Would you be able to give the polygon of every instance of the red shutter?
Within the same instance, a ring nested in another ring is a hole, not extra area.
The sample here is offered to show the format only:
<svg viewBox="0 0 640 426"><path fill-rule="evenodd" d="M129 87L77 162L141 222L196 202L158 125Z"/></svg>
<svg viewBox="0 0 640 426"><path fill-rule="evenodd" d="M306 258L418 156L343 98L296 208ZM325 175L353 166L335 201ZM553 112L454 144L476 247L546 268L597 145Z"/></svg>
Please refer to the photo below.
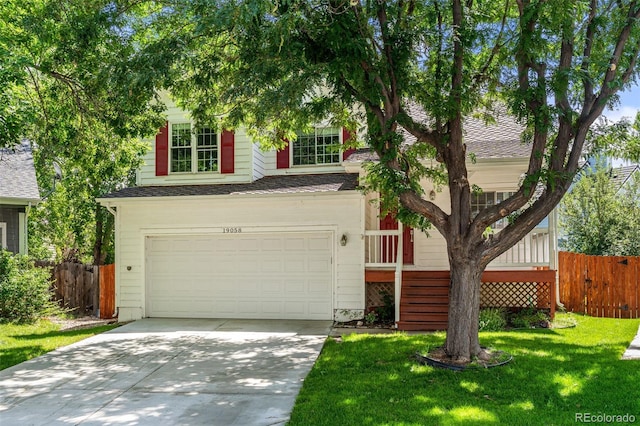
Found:
<svg viewBox="0 0 640 426"><path fill-rule="evenodd" d="M286 141L286 146L281 150L277 151L276 155L277 157L277 169L282 169L291 167L290 166L290 145L288 141Z"/></svg>
<svg viewBox="0 0 640 426"><path fill-rule="evenodd" d="M345 128L343 128L343 144L351 138L351 132ZM343 152L343 160L346 160L350 154L351 155L357 149L353 148L349 148Z"/></svg>
<svg viewBox="0 0 640 426"><path fill-rule="evenodd" d="M161 128L156 136L155 155L155 166L156 176L164 176L168 175L169 148L169 144L168 123L167 123Z"/></svg>
<svg viewBox="0 0 640 426"><path fill-rule="evenodd" d="M235 139L233 131L223 130L221 136L220 163L221 161L220 172L224 174L234 173L234 164L235 166L234 151Z"/></svg>

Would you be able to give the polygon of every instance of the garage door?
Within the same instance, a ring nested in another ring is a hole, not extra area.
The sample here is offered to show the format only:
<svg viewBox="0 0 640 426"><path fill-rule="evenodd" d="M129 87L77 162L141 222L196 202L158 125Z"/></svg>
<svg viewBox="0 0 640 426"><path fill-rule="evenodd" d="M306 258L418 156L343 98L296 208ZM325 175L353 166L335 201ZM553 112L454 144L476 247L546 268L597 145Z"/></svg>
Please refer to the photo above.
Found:
<svg viewBox="0 0 640 426"><path fill-rule="evenodd" d="M332 239L330 233L304 233L288 234L284 233L279 235L227 234L211 236L174 236L148 237L146 241L146 292L146 315L152 317L296 319L332 319Z"/></svg>

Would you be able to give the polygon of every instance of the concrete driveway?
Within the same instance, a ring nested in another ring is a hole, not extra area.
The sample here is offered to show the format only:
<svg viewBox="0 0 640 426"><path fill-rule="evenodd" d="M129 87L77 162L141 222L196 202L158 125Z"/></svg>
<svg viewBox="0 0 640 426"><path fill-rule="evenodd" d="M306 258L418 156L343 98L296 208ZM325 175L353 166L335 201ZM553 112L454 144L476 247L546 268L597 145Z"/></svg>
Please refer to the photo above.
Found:
<svg viewBox="0 0 640 426"><path fill-rule="evenodd" d="M331 328L331 321L209 320L143 319L44 355L0 372L0 422L2 426L17 425L162 425L276 425L286 423L303 381L316 359Z"/></svg>

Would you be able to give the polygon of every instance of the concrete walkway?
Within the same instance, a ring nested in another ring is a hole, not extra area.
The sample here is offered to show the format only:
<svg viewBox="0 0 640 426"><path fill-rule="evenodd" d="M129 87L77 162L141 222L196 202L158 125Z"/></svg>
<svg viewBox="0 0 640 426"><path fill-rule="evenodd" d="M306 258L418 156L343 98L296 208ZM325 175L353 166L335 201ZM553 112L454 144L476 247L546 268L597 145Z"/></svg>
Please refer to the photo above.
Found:
<svg viewBox="0 0 640 426"><path fill-rule="evenodd" d="M331 328L331 321L283 321L146 319L131 323L39 357L0 372L0 422L2 426L17 425L275 425L286 423L303 381L316 359Z"/></svg>
<svg viewBox="0 0 640 426"><path fill-rule="evenodd" d="M635 360L640 359L640 326L637 334L630 344L630 345L625 352L622 357L623 360Z"/></svg>

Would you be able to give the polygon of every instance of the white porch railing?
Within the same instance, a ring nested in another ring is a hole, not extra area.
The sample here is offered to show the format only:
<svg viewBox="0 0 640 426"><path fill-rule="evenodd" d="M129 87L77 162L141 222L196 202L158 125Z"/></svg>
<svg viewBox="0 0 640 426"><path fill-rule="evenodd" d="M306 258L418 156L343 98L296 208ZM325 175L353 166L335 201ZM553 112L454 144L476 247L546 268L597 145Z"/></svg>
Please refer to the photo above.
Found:
<svg viewBox="0 0 640 426"><path fill-rule="evenodd" d="M498 266L502 267L515 266L550 266L552 253L552 239L548 228L535 228L515 245L490 263L490 266Z"/></svg>
<svg viewBox="0 0 640 426"><path fill-rule="evenodd" d="M392 267L396 266L400 231L394 229L392 230L365 230L365 267Z"/></svg>
<svg viewBox="0 0 640 426"><path fill-rule="evenodd" d="M494 267L522 267L551 266L553 262L553 240L547 227L534 229L515 245L492 262L489 266ZM365 267L395 267L397 263L397 258L400 230L365 230Z"/></svg>

